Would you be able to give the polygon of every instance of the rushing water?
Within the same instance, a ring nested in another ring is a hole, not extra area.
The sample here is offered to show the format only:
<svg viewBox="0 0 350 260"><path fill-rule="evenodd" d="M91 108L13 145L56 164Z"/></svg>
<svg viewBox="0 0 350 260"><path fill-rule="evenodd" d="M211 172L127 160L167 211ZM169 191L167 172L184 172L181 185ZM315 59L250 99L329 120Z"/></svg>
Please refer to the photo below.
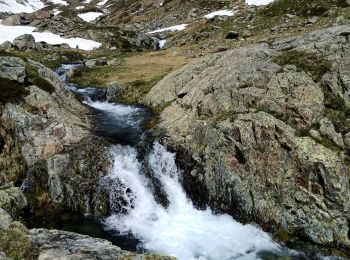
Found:
<svg viewBox="0 0 350 260"><path fill-rule="evenodd" d="M141 153L135 145L142 142L142 121L151 115L146 109L140 107L109 103L103 100L103 91L90 88L83 88L73 84L67 83L68 88L82 98L84 103L95 109L98 133L113 139L117 144L110 146L110 156L113 163L108 174L100 180L99 186L108 192L111 211L110 216L103 220L103 226L107 232L119 238L117 245L122 246L119 239L124 238L136 246L137 251L146 251L175 256L181 260L201 259L212 260L245 259L283 259L287 256L299 259L304 256L287 249L274 242L269 235L254 225L243 225L234 220L231 216L214 214L210 209L204 210L196 209L192 203L187 197L181 185L181 175L175 164L175 154L169 152L159 143L152 144ZM62 79L66 79L65 73L71 66L66 65L61 67L58 71ZM160 194L166 197L167 203L161 203Z"/></svg>

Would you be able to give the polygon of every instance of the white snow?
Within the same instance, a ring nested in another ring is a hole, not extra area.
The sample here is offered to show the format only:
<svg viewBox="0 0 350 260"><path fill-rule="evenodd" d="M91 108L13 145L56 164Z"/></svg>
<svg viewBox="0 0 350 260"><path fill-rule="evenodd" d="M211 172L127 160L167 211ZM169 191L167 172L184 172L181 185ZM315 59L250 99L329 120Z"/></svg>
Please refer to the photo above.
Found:
<svg viewBox="0 0 350 260"><path fill-rule="evenodd" d="M69 4L64 0L50 0L51 2L55 4L58 4L66 6Z"/></svg>
<svg viewBox="0 0 350 260"><path fill-rule="evenodd" d="M255 5L257 6L262 5L266 5L274 1L275 0L246 0L245 2L249 5Z"/></svg>
<svg viewBox="0 0 350 260"><path fill-rule="evenodd" d="M63 11L57 10L59 9L54 9L53 12L55 16L61 13Z"/></svg>
<svg viewBox="0 0 350 260"><path fill-rule="evenodd" d="M160 32L171 31L173 32L185 30L188 25L189 24L180 24L182 25L177 25L165 28L152 31L148 32L147 34L159 33Z"/></svg>
<svg viewBox="0 0 350 260"><path fill-rule="evenodd" d="M34 37L36 42L40 42L43 41L53 45L58 44L67 43L71 48L75 48L78 46L79 49L86 50L91 50L100 47L102 44L94 41L81 38L69 38L67 39L55 34L48 32L34 32L35 27L25 26L5 26L0 24L0 44L6 41L13 41L17 37L24 34L32 34Z"/></svg>
<svg viewBox="0 0 350 260"><path fill-rule="evenodd" d="M103 1L97 4L97 6L104 6L107 2L109 0L103 0Z"/></svg>
<svg viewBox="0 0 350 260"><path fill-rule="evenodd" d="M87 0L85 1L83 2L87 4L88 4L93 0Z"/></svg>
<svg viewBox="0 0 350 260"><path fill-rule="evenodd" d="M215 11L206 15L205 14L205 18L210 19L216 16L232 16L237 12L233 10L218 10L220 11Z"/></svg>
<svg viewBox="0 0 350 260"><path fill-rule="evenodd" d="M159 47L160 49L164 48L164 47L166 43L166 39L162 39L164 40L159 40Z"/></svg>
<svg viewBox="0 0 350 260"><path fill-rule="evenodd" d="M78 14L78 16L82 19L87 22L91 22L95 20L102 15L103 15L103 13L97 12L88 12L86 13Z"/></svg>
<svg viewBox="0 0 350 260"><path fill-rule="evenodd" d="M79 10L86 8L83 6L78 6L74 9Z"/></svg>
<svg viewBox="0 0 350 260"><path fill-rule="evenodd" d="M18 3L16 0L2 0L4 1L0 1L0 12L19 13L23 12L26 13L30 13L42 8L45 6L43 2L40 1L42 0L31 0L28 2L24 2L23 0L23 4Z"/></svg>

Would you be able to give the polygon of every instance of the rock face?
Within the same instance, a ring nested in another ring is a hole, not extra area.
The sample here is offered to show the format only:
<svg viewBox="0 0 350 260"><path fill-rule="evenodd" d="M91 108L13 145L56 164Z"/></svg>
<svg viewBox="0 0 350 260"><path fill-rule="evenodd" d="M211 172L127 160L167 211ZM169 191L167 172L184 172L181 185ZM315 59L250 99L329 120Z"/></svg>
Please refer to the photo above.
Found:
<svg viewBox="0 0 350 260"><path fill-rule="evenodd" d="M293 237L306 238L315 243L328 246L344 246L348 251L350 247L349 232L350 187L349 180L349 147L346 139L350 130L348 117L350 82L350 45L347 37L350 33L350 26L340 26L293 37L270 45L261 44L210 55L190 64L168 75L155 86L144 99L145 104L162 110L158 132L169 147L178 152L178 161L185 170L183 178L186 191L194 198L200 196L196 203L203 206L207 204L218 210L229 213L243 222L256 222L287 243Z"/></svg>
<svg viewBox="0 0 350 260"><path fill-rule="evenodd" d="M4 141L2 152L0 156L0 166L4 169L0 176L0 186L10 181L18 182L23 180L25 173L27 177L22 186L23 190L31 198L28 202L31 207L42 206L48 206L53 203L59 205L88 214L100 215L106 212L105 200L98 195L97 184L99 179L106 173L109 162L107 154L105 150L106 144L104 140L93 135L91 131L93 127L91 120L88 116L89 110L78 102L71 92L67 90L57 75L51 70L38 63L32 61L26 62L19 58L11 57L0 57L1 70L0 77L26 83L28 92L21 102L13 103L8 103L1 105L1 114L0 139ZM38 74L33 76L34 72Z"/></svg>

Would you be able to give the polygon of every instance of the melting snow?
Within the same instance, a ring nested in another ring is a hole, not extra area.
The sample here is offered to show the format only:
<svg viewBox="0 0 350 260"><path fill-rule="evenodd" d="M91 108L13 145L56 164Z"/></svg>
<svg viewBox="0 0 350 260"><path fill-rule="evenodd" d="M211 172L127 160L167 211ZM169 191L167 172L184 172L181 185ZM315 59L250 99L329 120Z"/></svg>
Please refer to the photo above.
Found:
<svg viewBox="0 0 350 260"><path fill-rule="evenodd" d="M53 33L49 32L34 32L35 27L25 26L5 26L0 24L0 44L6 41L13 41L17 37L24 34L32 34L37 42L43 41L53 45L66 43L72 48L77 48L84 50L91 50L100 47L102 44L94 41L76 37L67 39Z"/></svg>
<svg viewBox="0 0 350 260"><path fill-rule="evenodd" d="M25 2L23 2L23 4L18 3L16 0L7 0L3 1L0 1L0 12L20 13L22 12L26 13L30 13L35 11L44 7L44 3L39 0L30 0L29 3Z"/></svg>
<svg viewBox="0 0 350 260"><path fill-rule="evenodd" d="M87 22L91 22L95 20L102 15L103 15L103 13L97 12L88 12L86 13L78 14L78 16L82 19Z"/></svg>
<svg viewBox="0 0 350 260"><path fill-rule="evenodd" d="M246 0L246 3L249 5L257 5L255 6L262 5L266 5L274 1L275 0Z"/></svg>
<svg viewBox="0 0 350 260"><path fill-rule="evenodd" d="M61 13L63 11L57 10L59 9L54 9L53 12L55 16Z"/></svg>
<svg viewBox="0 0 350 260"><path fill-rule="evenodd" d="M210 13L206 15L205 14L205 18L210 19L216 16L232 16L237 12L233 10L220 10L218 11L217 11Z"/></svg>
<svg viewBox="0 0 350 260"><path fill-rule="evenodd" d="M182 25L178 25L165 28L152 31L148 32L147 34L159 33L160 32L171 31L173 32L185 30L188 25L189 24L180 24Z"/></svg>

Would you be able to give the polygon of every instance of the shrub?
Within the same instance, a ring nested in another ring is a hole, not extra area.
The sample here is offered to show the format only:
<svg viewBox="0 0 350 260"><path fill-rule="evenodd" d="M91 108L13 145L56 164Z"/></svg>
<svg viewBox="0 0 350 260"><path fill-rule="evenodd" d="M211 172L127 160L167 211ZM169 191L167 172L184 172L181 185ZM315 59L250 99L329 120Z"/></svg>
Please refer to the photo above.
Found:
<svg viewBox="0 0 350 260"><path fill-rule="evenodd" d="M25 87L25 85L20 83L16 81L5 78L0 77L0 103L15 102L20 100L25 96L29 94L29 92Z"/></svg>

